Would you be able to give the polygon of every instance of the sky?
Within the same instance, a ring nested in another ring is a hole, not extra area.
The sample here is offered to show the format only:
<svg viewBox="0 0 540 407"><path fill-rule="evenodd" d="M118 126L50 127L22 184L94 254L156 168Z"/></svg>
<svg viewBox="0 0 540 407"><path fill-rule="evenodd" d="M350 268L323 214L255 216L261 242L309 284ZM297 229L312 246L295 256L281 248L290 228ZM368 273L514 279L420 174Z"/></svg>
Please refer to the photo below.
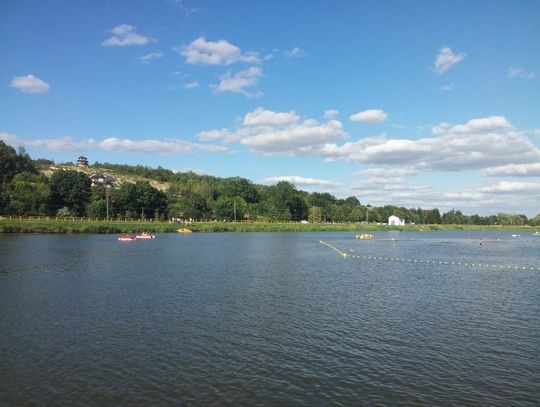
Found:
<svg viewBox="0 0 540 407"><path fill-rule="evenodd" d="M340 198L356 196L362 204L462 210L466 214L520 213L532 217L540 212L540 2L522 0L430 1L416 0L344 1L205 1L201 0L59 1L7 0L0 2L0 139L16 148L22 145L32 157L73 163L81 154L94 161L138 165L226 177L240 176L266 186L286 179L305 191L328 192Z"/></svg>

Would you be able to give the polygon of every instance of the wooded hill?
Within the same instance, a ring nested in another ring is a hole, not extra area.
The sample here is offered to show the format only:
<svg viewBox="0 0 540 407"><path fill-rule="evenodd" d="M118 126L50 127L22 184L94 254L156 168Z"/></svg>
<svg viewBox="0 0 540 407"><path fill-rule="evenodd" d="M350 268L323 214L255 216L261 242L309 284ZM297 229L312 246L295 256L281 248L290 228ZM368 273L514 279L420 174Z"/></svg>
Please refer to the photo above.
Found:
<svg viewBox="0 0 540 407"><path fill-rule="evenodd" d="M72 163L56 164L49 160L32 160L23 148L17 151L0 140L0 215L86 216L100 218L118 219L131 218L231 220L287 220L294 221L307 220L312 223L331 222L377 222L386 223L389 216L394 215L404 218L407 223L426 224L527 225L540 226L540 214L531 219L521 215L499 213L491 216L465 215L457 209L441 214L437 208L426 209L391 206L374 207L362 204L355 196L340 200L328 193L308 192L297 189L293 184L283 181L271 186L259 185L241 177L223 178L192 173L177 173L160 167L154 168L97 162L88 166L79 167ZM93 187L90 175L95 175Z"/></svg>

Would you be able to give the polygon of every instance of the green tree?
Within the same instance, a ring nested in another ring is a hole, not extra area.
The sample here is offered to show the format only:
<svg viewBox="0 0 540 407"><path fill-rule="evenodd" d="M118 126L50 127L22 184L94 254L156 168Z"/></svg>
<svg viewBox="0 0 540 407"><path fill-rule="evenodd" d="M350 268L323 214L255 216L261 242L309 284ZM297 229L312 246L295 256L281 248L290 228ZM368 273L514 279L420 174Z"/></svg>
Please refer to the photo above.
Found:
<svg viewBox="0 0 540 407"><path fill-rule="evenodd" d="M151 218L156 216L156 212L161 215L167 211L167 202L165 194L153 187L147 182L138 181L134 184L128 183L123 184L116 192L114 198L114 211L118 214L125 214L125 216L135 216L143 218Z"/></svg>
<svg viewBox="0 0 540 407"><path fill-rule="evenodd" d="M453 209L443 214L441 218L441 222L444 224L455 224L459 225L464 224L468 224L471 222L470 218L463 214L462 213L461 211Z"/></svg>
<svg viewBox="0 0 540 407"><path fill-rule="evenodd" d="M309 194L307 198L308 204L311 206L321 207L322 211L323 222L333 221L334 219L333 212L334 206L337 202L336 198L328 193L324 193L314 192Z"/></svg>
<svg viewBox="0 0 540 407"><path fill-rule="evenodd" d="M321 223L323 218L323 212L321 207L313 206L312 205L309 209L309 213L308 218L309 222L314 223Z"/></svg>
<svg viewBox="0 0 540 407"><path fill-rule="evenodd" d="M255 186L251 182L246 179L238 177L233 178L229 178L222 180L219 184L218 190L219 194L227 197L232 198L241 197L245 202L250 203L255 203L259 201L259 194Z"/></svg>
<svg viewBox="0 0 540 407"><path fill-rule="evenodd" d="M106 218L107 214L107 205L106 200L102 199L98 199L90 202L87 206L86 210L87 216L92 217L102 218Z"/></svg>
<svg viewBox="0 0 540 407"><path fill-rule="evenodd" d="M215 213L216 219L223 220L243 220L247 212L248 206L244 199L240 197L231 198L226 196L220 196L216 202Z"/></svg>
<svg viewBox="0 0 540 407"><path fill-rule="evenodd" d="M50 193L50 189L46 177L25 172L15 174L9 186L9 195L10 199L8 207L9 214L24 215L44 215L48 214L48 204Z"/></svg>
<svg viewBox="0 0 540 407"><path fill-rule="evenodd" d="M68 170L69 171L58 170L53 173L50 180L51 194L50 206L56 211L63 207L67 207L71 213L77 216L82 216L85 214L86 206L89 203L91 195L91 183L87 175L81 172Z"/></svg>
<svg viewBox="0 0 540 407"><path fill-rule="evenodd" d="M9 204L10 198L13 196L10 184L16 174L25 173L37 175L38 172L31 159L21 146L17 154L14 148L0 140L0 213L5 213ZM19 201L11 207L11 211L15 207L20 208L22 203Z"/></svg>
<svg viewBox="0 0 540 407"><path fill-rule="evenodd" d="M441 222L441 216L439 210L436 208L431 210L427 211L425 218L425 223L428 224L440 224Z"/></svg>
<svg viewBox="0 0 540 407"><path fill-rule="evenodd" d="M303 196L292 183L285 181L280 181L275 185L271 186L266 189L268 209L271 218L279 220L297 220L306 219L308 210L308 208Z"/></svg>
<svg viewBox="0 0 540 407"><path fill-rule="evenodd" d="M535 226L540 226L540 213L535 216L535 217L530 220L530 225Z"/></svg>

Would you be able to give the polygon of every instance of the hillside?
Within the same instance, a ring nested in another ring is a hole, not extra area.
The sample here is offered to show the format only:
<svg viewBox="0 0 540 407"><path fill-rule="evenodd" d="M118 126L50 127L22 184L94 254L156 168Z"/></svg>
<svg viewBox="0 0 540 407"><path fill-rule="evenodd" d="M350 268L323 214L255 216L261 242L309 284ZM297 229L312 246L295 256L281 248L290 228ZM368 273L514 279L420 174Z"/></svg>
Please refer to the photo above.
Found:
<svg viewBox="0 0 540 407"><path fill-rule="evenodd" d="M124 174L112 168L104 166L98 166L94 165L85 167L63 164L51 165L39 166L40 173L50 178L55 171L60 170L73 170L84 173L90 176L95 173L110 175L116 179L119 186L125 183L129 183L133 184L139 181L147 182L154 188L162 192L166 192L169 187L169 182L159 181L151 178L130 174Z"/></svg>

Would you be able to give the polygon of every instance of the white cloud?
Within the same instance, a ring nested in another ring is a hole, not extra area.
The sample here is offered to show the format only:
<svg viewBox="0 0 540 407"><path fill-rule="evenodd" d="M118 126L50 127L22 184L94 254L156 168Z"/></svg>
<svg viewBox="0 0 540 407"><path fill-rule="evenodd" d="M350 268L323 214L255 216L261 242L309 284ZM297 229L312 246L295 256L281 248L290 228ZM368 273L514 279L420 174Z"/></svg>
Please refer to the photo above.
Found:
<svg viewBox="0 0 540 407"><path fill-rule="evenodd" d="M385 134L337 144L346 134L340 121L334 120L320 123L312 119L302 120L296 112L275 112L259 108L247 114L238 129L225 129L202 132L198 135L200 141L213 142L220 141L225 144L239 143L247 147L252 151L263 154L282 154L318 156L329 162L343 159L347 159L354 163L382 166L382 168L361 170L357 175L368 181L382 180L386 182L393 179L402 181L404 177L425 172L443 171L447 172L477 170L481 170L486 175L519 175L535 176L538 170L537 164L540 160L540 152L523 133L515 130L505 117L495 116L473 119L463 124L451 125L443 122L434 128L435 136L415 139L404 139L390 138Z"/></svg>
<svg viewBox="0 0 540 407"><path fill-rule="evenodd" d="M165 55L161 52L154 52L152 53L146 54L140 57L141 62L146 64L154 61L163 57Z"/></svg>
<svg viewBox="0 0 540 407"><path fill-rule="evenodd" d="M193 89L199 87L199 83L197 81L194 81L187 83L181 86L185 89Z"/></svg>
<svg viewBox="0 0 540 407"><path fill-rule="evenodd" d="M447 47L442 47L438 55L436 56L433 69L436 73L441 74L445 73L449 69L454 65L460 62L464 59L466 55L465 53L455 54L452 52L451 48Z"/></svg>
<svg viewBox="0 0 540 407"><path fill-rule="evenodd" d="M348 155L351 161L367 163L408 165L427 170L435 170L456 171L470 169L479 169L518 162L526 163L540 160L540 152L525 137L515 132L509 132L504 134L491 133L468 135L449 134L433 138L426 138L415 140L384 139L378 141L376 145L359 146L358 150Z"/></svg>
<svg viewBox="0 0 540 407"><path fill-rule="evenodd" d="M125 152L154 153L168 154L179 153L181 154L190 153L196 150L200 150L208 152L230 152L228 148L221 146L205 144L199 144L186 141L179 139L153 140L141 140L119 139L114 137L112 138L108 138L98 143L97 146L102 149L110 151Z"/></svg>
<svg viewBox="0 0 540 407"><path fill-rule="evenodd" d="M227 144L238 140L235 133L231 132L227 129L222 129L220 130L203 131L198 134L198 139L201 141L207 141L220 140L224 143Z"/></svg>
<svg viewBox="0 0 540 407"><path fill-rule="evenodd" d="M384 135L373 137L367 137L354 142L348 142L342 145L326 144L304 152L314 155L323 155L328 162L346 158L353 162L393 166L402 166L425 170L459 171L473 169L482 169L510 164L521 164L532 163L540 161L540 150L533 145L526 136L516 131L504 117L494 116L485 118L474 119L464 124L452 126L446 123L442 123L433 129L437 137L428 137L417 139L391 139Z"/></svg>
<svg viewBox="0 0 540 407"><path fill-rule="evenodd" d="M101 46L118 46L145 45L152 42L156 40L150 37L146 37L135 32L135 27L127 24L121 24L112 29L111 32L113 35L109 38L102 42Z"/></svg>
<svg viewBox="0 0 540 407"><path fill-rule="evenodd" d="M359 112L350 116L349 118L351 121L358 122L373 124L381 123L386 121L388 116L383 110L377 109L371 109Z"/></svg>
<svg viewBox="0 0 540 407"><path fill-rule="evenodd" d="M528 164L509 164L501 166L487 168L481 171L484 174L490 176L506 176L519 177L540 176L540 163L530 163Z"/></svg>
<svg viewBox="0 0 540 407"><path fill-rule="evenodd" d="M189 172L199 175L212 175L211 173L205 170L194 168L180 168L178 169L173 169L172 172L175 173L191 173Z"/></svg>
<svg viewBox="0 0 540 407"><path fill-rule="evenodd" d="M342 138L345 134L341 122L332 119L324 124L312 119L300 120L300 116L293 112L275 112L260 108L245 115L242 126L235 130L224 129L207 131L199 133L198 140L207 141L221 139L223 143L238 142L248 147L253 151L265 154L280 153L286 153L299 155L310 154L325 144Z"/></svg>
<svg viewBox="0 0 540 407"><path fill-rule="evenodd" d="M528 71L523 68L519 67L514 67L512 66L508 68L507 73L509 78L515 78L526 79L531 80L536 78L536 73L532 71Z"/></svg>
<svg viewBox="0 0 540 407"><path fill-rule="evenodd" d="M44 148L51 151L78 151L94 147L96 143L95 143L94 139L90 138L85 140L77 141L70 137L60 137L52 139L26 139L17 135L8 133L0 132L0 139L13 146L20 146L36 148Z"/></svg>
<svg viewBox="0 0 540 407"><path fill-rule="evenodd" d="M275 112L261 108L257 108L255 111L247 113L244 118L243 124L247 126L253 126L257 125L266 126L277 126L288 125L296 122L299 120L299 116L293 111L289 112Z"/></svg>
<svg viewBox="0 0 540 407"><path fill-rule="evenodd" d="M363 179L367 179L371 183L382 183L386 184L398 182L402 182L403 178L407 176L417 175L419 171L411 167L399 167L401 168L386 167L382 168L372 167L360 171L355 174L359 176Z"/></svg>
<svg viewBox="0 0 540 407"><path fill-rule="evenodd" d="M12 146L17 146L22 144L21 142L21 138L18 136L14 134L5 132L0 132L0 140L4 141L7 145L8 144Z"/></svg>
<svg viewBox="0 0 540 407"><path fill-rule="evenodd" d="M339 184L333 181L326 180L307 177L299 176L279 176L277 177L270 177L263 180L262 184L268 185L272 185L277 183L281 181L286 181L294 184L298 187L318 187L333 188L338 186Z"/></svg>
<svg viewBox="0 0 540 407"><path fill-rule="evenodd" d="M239 62L250 63L259 63L260 61L257 53L253 52L247 52L243 53L240 48L230 43L226 40L208 41L203 37L199 37L187 45L175 48L181 55L185 57L187 63L191 64L206 65L228 65Z"/></svg>
<svg viewBox="0 0 540 407"><path fill-rule="evenodd" d="M14 77L10 86L24 93L36 94L39 93L44 93L48 92L50 88L49 84L31 74L24 76Z"/></svg>
<svg viewBox="0 0 540 407"><path fill-rule="evenodd" d="M325 111L324 116L325 119L332 119L336 117L339 113L340 112L336 109L330 109Z"/></svg>
<svg viewBox="0 0 540 407"><path fill-rule="evenodd" d="M233 75L230 71L220 77L220 83L216 85L211 85L211 87L216 93L231 92L242 94L247 97L253 97L263 95L259 92L255 93L247 91L246 88L249 88L258 84L258 80L263 74L261 67L251 67L247 69L240 71Z"/></svg>
<svg viewBox="0 0 540 407"><path fill-rule="evenodd" d="M250 136L242 138L240 143L247 146L253 151L265 153L283 153L304 154L303 149L322 144L329 140L335 140L341 138L344 134L341 123L338 121L334 120L321 124L313 120L306 120L303 122L294 124L284 128L278 128L274 127L254 129Z"/></svg>
<svg viewBox="0 0 540 407"><path fill-rule="evenodd" d="M362 202L378 206L389 205L394 205L407 207L438 208L443 212L456 208L470 214L478 213L486 215L499 212L528 213L530 217L538 212L538 201L540 197L540 183L513 183L499 182L474 189L468 188L451 191L443 191L432 185L408 183L401 180L393 180L389 182L374 183L369 180L363 180L350 186L348 195L361 194Z"/></svg>
<svg viewBox="0 0 540 407"><path fill-rule="evenodd" d="M464 124L452 126L446 122L441 123L437 126L433 127L432 132L437 135L450 133L461 134L473 134L511 129L512 127L505 117L501 116L490 116L485 118L473 119Z"/></svg>
<svg viewBox="0 0 540 407"><path fill-rule="evenodd" d="M445 84L447 85L443 85L439 88L444 91L449 91L453 90L454 84Z"/></svg>
<svg viewBox="0 0 540 407"><path fill-rule="evenodd" d="M97 141L92 138L84 140L75 140L70 137L61 137L50 139L26 139L10 133L0 132L0 139L11 145L21 145L26 147L43 148L52 151L78 151L92 149L100 149L109 151L124 152L155 153L169 154L176 153L190 153L196 151L200 151L222 153L229 153L230 149L221 145L195 143L178 139L170 139L160 140L154 139L142 140L120 139L114 137L105 139L101 141Z"/></svg>
<svg viewBox="0 0 540 407"><path fill-rule="evenodd" d="M502 181L479 189L479 193L480 192L491 194L513 194L517 193L524 194L540 194L540 183L520 182L514 182Z"/></svg>
<svg viewBox="0 0 540 407"><path fill-rule="evenodd" d="M288 58L301 58L306 56L306 51L298 47L295 47L290 50L285 51L285 56Z"/></svg>

